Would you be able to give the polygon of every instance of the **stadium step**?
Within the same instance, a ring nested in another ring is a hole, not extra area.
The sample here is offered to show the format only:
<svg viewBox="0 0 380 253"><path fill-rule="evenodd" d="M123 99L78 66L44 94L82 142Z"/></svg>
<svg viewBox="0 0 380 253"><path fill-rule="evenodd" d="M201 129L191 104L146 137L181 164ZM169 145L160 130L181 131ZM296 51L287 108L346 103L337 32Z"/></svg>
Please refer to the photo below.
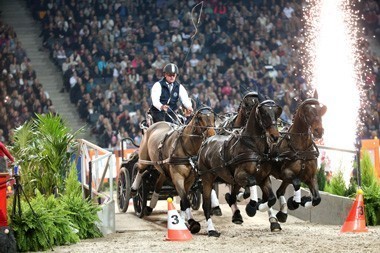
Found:
<svg viewBox="0 0 380 253"><path fill-rule="evenodd" d="M33 19L26 5L26 2L22 0L14 0L12 1L0 1L0 8L2 11L2 20L13 27L22 46L25 50L37 75L37 77L45 90L49 93L50 98L56 111L63 119L72 130L72 133L85 126L85 131L77 137L82 138L94 143L96 143L95 137L91 135L89 130L84 121L80 119L79 115L76 110L76 106L70 102L68 93L61 93L59 92L63 85L62 74L50 59L48 50L42 49L42 41L39 36L40 32L40 24Z"/></svg>

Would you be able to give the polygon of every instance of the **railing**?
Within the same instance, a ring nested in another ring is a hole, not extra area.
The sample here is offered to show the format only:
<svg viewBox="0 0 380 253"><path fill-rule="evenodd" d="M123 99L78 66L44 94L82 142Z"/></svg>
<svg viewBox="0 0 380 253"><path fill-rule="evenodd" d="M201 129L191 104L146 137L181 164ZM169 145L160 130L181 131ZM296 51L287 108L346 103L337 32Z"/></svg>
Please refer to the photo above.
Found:
<svg viewBox="0 0 380 253"><path fill-rule="evenodd" d="M115 231L115 206L113 198L113 184L114 176L116 173L116 162L115 155L111 152L83 139L78 139L79 149L78 148L77 163L80 158L80 177L82 186L83 196L86 198L96 199L103 209L97 214L102 222L99 226L103 234L114 233ZM102 190L103 183L108 180L109 184L109 190Z"/></svg>
<svg viewBox="0 0 380 253"><path fill-rule="evenodd" d="M78 155L81 159L81 181L84 194L85 194L85 190L89 190L89 197L93 198L95 194L96 196L104 198L104 201L109 201L113 200L113 179L116 172L115 155L111 152L83 139L78 140L80 146ZM109 182L109 194L101 191L101 189L106 177Z"/></svg>

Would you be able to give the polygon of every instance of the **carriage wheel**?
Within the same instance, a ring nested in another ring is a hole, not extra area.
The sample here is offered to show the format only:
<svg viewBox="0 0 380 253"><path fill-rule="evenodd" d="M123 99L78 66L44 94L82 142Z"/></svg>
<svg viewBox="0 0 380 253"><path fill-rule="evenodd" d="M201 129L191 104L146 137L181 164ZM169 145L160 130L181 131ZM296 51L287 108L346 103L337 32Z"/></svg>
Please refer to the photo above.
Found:
<svg viewBox="0 0 380 253"><path fill-rule="evenodd" d="M190 205L193 210L197 210L200 208L201 204L201 200L202 196L201 197L202 189L202 185L200 180L197 180L191 188L189 193L187 197L190 203Z"/></svg>
<svg viewBox="0 0 380 253"><path fill-rule="evenodd" d="M147 199L148 195L147 186L144 178L143 176L141 184L137 191L137 193L133 198L133 202L135 213L139 218L142 218L144 216L146 207L147 205ZM137 165L135 164L133 168L133 178L134 180L136 176L138 172L138 170Z"/></svg>
<svg viewBox="0 0 380 253"><path fill-rule="evenodd" d="M129 173L125 167L122 167L120 171L117 186L117 200L119 212L126 212L128 208L129 204L130 194L130 190L131 186Z"/></svg>
<svg viewBox="0 0 380 253"><path fill-rule="evenodd" d="M188 193L188 198L190 202L191 208L194 210L199 210L199 209L201 205L201 191L202 190L198 189L194 191L190 191L189 195Z"/></svg>

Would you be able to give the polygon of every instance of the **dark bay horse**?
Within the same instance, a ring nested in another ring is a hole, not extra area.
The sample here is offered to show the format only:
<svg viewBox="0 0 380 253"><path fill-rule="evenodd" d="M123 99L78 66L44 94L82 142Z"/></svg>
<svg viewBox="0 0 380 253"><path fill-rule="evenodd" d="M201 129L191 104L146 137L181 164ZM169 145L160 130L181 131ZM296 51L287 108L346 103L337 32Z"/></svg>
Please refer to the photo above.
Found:
<svg viewBox="0 0 380 253"><path fill-rule="evenodd" d="M233 131L241 128L245 126L249 117L249 115L253 107L259 103L264 100L257 92L252 91L245 94L241 102L240 102L237 114L232 116L227 119L220 125L218 134L227 135ZM251 198L246 207L246 212L248 216L252 217L255 215L257 206L255 205L258 201L258 195L256 186L247 187L243 192L239 192L237 197L238 201L240 201L249 197ZM227 195L226 198L230 198ZM266 211L265 209L260 211Z"/></svg>
<svg viewBox="0 0 380 253"><path fill-rule="evenodd" d="M142 177L142 173L153 165L160 173L155 185L154 191L150 204L146 211L148 215L156 205L160 191L167 178L172 182L181 200L181 215L184 216L184 220L188 222L192 233L197 233L200 229L200 224L193 219L190 208L190 203L187 197L190 189L194 183L196 178L196 173L194 167L190 158L197 155L200 147L204 139L215 134L215 119L214 112L208 107L203 107L197 111L187 125L180 126L166 122L159 122L155 123L148 128L143 136L139 150L138 172L131 188L131 193L135 194L140 185Z"/></svg>
<svg viewBox="0 0 380 253"><path fill-rule="evenodd" d="M270 167L267 161L268 157L269 147L268 140L276 141L280 135L277 129L277 120L281 113L282 109L275 104L273 100L266 100L259 104L258 103L251 109L246 126L239 131L235 131L228 135L216 135L209 138L203 143L199 151L198 160L198 172L201 178L203 187L203 208L207 223L207 227L208 235L217 237L221 234L216 231L210 218L211 212L211 192L213 184L217 179L231 185L231 193L227 201L231 208L233 213L232 222L240 224L244 221L236 204L236 197L241 187L248 187L256 185L260 186L263 192L263 202L270 206L274 205L276 199L272 190L269 177L270 173Z"/></svg>
<svg viewBox="0 0 380 253"><path fill-rule="evenodd" d="M313 207L319 204L321 200L317 179L317 169L318 171L317 159L319 155L319 151L312 138L322 138L324 131L322 123L322 117L326 112L327 109L325 105L320 104L318 100L314 98L309 98L302 102L298 107L294 115L292 124L287 132L281 133L281 137L273 149L273 156L277 158L272 161L272 176L283 181L275 194L280 201L280 210L275 217L273 209L269 211L271 226L271 231L275 231L282 230L278 222L286 222L287 216L287 208L293 210L299 207L299 205L309 208ZM284 196L286 189L289 184L293 185L295 191L294 196L287 201ZM301 182L306 184L310 190L311 196L305 196L301 198L301 189L300 191Z"/></svg>
<svg viewBox="0 0 380 253"><path fill-rule="evenodd" d="M256 91L252 91L245 94L243 98L238 107L237 113L229 114L217 117L215 125L217 129L217 134L224 135L228 135L232 133L232 131L238 130L246 125L250 113L253 107L259 103L259 95ZM212 215L222 216L221 210L219 207L219 202L217 199L216 193L212 190ZM243 199L243 195L246 199L249 197L250 189L247 189L245 194L241 193L239 195L239 200ZM251 207L247 205L247 209L251 209ZM254 190L256 189L254 186Z"/></svg>
<svg viewBox="0 0 380 253"><path fill-rule="evenodd" d="M219 134L230 134L231 131L237 128L241 128L245 126L247 122L250 113L252 109L255 105L259 103L259 96L257 92L247 92L249 93L245 94L241 102L240 102L237 114L225 118L220 124L215 123L219 129L218 135Z"/></svg>

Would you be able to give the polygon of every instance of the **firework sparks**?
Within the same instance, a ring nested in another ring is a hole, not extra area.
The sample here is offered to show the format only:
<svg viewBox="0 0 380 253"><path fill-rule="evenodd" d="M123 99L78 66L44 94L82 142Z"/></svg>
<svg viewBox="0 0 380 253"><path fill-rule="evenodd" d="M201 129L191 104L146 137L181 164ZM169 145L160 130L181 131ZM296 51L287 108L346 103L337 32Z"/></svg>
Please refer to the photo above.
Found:
<svg viewBox="0 0 380 253"><path fill-rule="evenodd" d="M350 8L350 1L346 0L310 0L305 7L304 11L307 17L306 48L309 58L307 62L311 63L306 71L308 78L308 82L313 89L317 90L319 101L327 106L328 110L323 119L323 123L325 130L323 141L326 146L344 149L355 150L355 145L358 131L360 131L361 126L359 113L361 104L363 104L363 93L362 89L363 85L360 74L362 68L359 58L359 50L357 44L359 31L358 28L358 15ZM349 177L347 167L352 170L352 163L353 157L352 153L340 154L339 158L336 151L332 160L336 162L335 169L346 171L345 178Z"/></svg>
<svg viewBox="0 0 380 253"><path fill-rule="evenodd" d="M309 82L313 88L317 90L319 97L319 101L323 103L327 106L328 110L323 119L325 128L324 142L326 146L330 146L339 148L354 149L357 132L360 127L359 115L362 85L360 75L361 68L359 58L357 46L357 37L358 31L356 14L349 8L349 1L345 0L319 0L317 1L309 1L308 9L310 20L307 21L309 28L309 41L307 45L312 61L309 70Z"/></svg>

